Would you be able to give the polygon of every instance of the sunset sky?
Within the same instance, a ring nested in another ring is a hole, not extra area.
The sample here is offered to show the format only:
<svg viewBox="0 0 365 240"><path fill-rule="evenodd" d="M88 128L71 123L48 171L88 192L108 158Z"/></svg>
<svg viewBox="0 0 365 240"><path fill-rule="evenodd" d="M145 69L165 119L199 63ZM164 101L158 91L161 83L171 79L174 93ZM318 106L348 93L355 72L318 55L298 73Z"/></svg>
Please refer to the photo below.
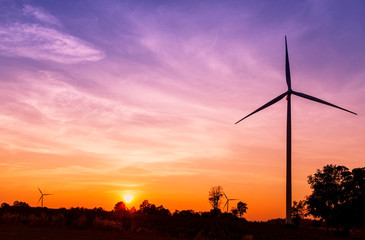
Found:
<svg viewBox="0 0 365 240"><path fill-rule="evenodd" d="M286 103L285 99L236 125L235 122L275 97L286 91L284 35L287 35L293 89L322 99L358 113L358 116L294 96L292 100L293 148L293 200L302 200L311 192L306 177L327 164L345 165L351 169L365 166L365 1L316 0L292 1L122 1L114 0L100 1L21 1L1 0L0 6L0 202L24 201L35 207L40 196L37 186L45 193L56 194L44 198L44 205L51 208L70 207L100 207L109 210L128 193L135 197L128 207L137 207L145 199L169 209L209 211L208 194L210 187L221 185L229 197L238 198L248 205L247 220L263 220L285 217L285 171Z"/></svg>

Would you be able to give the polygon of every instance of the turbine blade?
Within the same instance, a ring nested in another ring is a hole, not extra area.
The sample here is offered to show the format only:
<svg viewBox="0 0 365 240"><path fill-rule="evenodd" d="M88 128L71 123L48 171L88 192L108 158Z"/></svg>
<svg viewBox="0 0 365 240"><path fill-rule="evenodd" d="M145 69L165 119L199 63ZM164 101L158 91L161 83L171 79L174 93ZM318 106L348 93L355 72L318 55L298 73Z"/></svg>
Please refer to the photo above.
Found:
<svg viewBox="0 0 365 240"><path fill-rule="evenodd" d="M227 195L223 192L224 195L226 199L228 199Z"/></svg>
<svg viewBox="0 0 365 240"><path fill-rule="evenodd" d="M228 204L228 200L227 200L223 208L224 209L227 205Z"/></svg>
<svg viewBox="0 0 365 240"><path fill-rule="evenodd" d="M43 195L43 194L39 187L38 188L40 193Z"/></svg>
<svg viewBox="0 0 365 240"><path fill-rule="evenodd" d="M238 199L228 199L231 200L240 200Z"/></svg>
<svg viewBox="0 0 365 240"><path fill-rule="evenodd" d="M286 56L286 80L288 88L288 90L291 90L291 80L290 69L289 60L288 53L287 42L287 38L285 35L285 40Z"/></svg>
<svg viewBox="0 0 365 240"><path fill-rule="evenodd" d="M47 195L55 195L53 194L43 194L44 196Z"/></svg>
<svg viewBox="0 0 365 240"><path fill-rule="evenodd" d="M253 112L241 119L234 124L236 124L240 122L250 116L270 106L279 101L283 98L289 93L287 92L286 92L282 94L270 101Z"/></svg>
<svg viewBox="0 0 365 240"><path fill-rule="evenodd" d="M357 115L357 113L353 112L348 110L335 105L325 101L309 95L302 93L293 91L292 93L295 95L311 100L316 102L320 103L337 108L350 113Z"/></svg>
<svg viewBox="0 0 365 240"><path fill-rule="evenodd" d="M38 205L41 199L42 199L43 195L42 195L39 199L37 203Z"/></svg>

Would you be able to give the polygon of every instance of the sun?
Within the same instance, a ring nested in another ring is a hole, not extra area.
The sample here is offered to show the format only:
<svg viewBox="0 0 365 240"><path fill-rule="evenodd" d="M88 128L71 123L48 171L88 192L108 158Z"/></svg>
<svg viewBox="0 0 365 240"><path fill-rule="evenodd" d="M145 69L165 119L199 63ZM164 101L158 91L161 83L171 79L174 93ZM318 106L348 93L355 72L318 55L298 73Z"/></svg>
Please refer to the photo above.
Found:
<svg viewBox="0 0 365 240"><path fill-rule="evenodd" d="M130 194L125 194L123 197L124 202L126 203L130 203L134 198L134 196Z"/></svg>

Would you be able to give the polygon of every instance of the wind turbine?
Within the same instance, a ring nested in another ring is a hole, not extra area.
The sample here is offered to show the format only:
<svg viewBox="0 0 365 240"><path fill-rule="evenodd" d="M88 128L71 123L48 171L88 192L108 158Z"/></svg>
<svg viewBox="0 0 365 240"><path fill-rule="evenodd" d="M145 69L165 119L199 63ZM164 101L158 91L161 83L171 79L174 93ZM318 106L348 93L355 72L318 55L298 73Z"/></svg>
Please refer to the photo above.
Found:
<svg viewBox="0 0 365 240"><path fill-rule="evenodd" d="M45 194L47 193L43 194L40 188L38 186L39 191L41 194L41 196L38 201L37 204L41 201L41 207L43 207L43 202L44 196L51 195L55 195L53 194Z"/></svg>
<svg viewBox="0 0 365 240"><path fill-rule="evenodd" d="M286 96L287 102L287 124L286 159L286 218L286 224L292 224L291 211L292 195L291 172L291 95L295 95L303 98L334 107L348 112L357 115L357 114L353 112L340 107L325 101L309 95L292 90L291 85L291 81L289 61L287 43L287 39L285 35L286 62L286 79L288 90L282 94L270 101L248 115L241 119L234 124L236 124L240 122L250 116L274 104L282 99Z"/></svg>
<svg viewBox="0 0 365 240"><path fill-rule="evenodd" d="M227 211L228 213L229 205L229 201L237 200L239 199L229 199L225 193L223 192L224 195L226 199L226 202L223 208L225 208L227 205Z"/></svg>

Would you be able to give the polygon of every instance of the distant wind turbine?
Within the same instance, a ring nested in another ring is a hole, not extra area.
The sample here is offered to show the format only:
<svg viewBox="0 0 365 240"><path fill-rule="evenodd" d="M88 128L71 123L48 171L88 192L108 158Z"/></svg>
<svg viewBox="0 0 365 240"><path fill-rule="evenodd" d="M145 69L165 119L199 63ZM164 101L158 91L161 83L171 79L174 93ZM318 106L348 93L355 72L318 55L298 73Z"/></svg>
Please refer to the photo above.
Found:
<svg viewBox="0 0 365 240"><path fill-rule="evenodd" d="M237 200L239 199L229 199L225 193L223 192L224 195L226 199L226 202L223 208L224 209L227 205L227 210L226 210L228 213L229 209L229 201Z"/></svg>
<svg viewBox="0 0 365 240"><path fill-rule="evenodd" d="M38 186L39 191L41 194L41 196L38 201L37 203L38 205L41 200L41 207L43 207L43 202L44 196L53 195L55 194L45 194L47 193L43 194L40 188Z"/></svg>
<svg viewBox="0 0 365 240"><path fill-rule="evenodd" d="M287 158L286 165L286 223L291 225L292 221L291 211L292 195L291 172L291 95L293 94L300 97L320 103L334 107L348 112L357 115L357 114L353 112L340 107L330 103L314 97L303 93L297 92L292 90L291 85L291 80L289 62L287 43L287 39L285 35L286 62L286 79L288 90L259 108L235 123L236 124L240 122L250 116L274 104L279 101L286 96L287 102L287 123L286 160Z"/></svg>

